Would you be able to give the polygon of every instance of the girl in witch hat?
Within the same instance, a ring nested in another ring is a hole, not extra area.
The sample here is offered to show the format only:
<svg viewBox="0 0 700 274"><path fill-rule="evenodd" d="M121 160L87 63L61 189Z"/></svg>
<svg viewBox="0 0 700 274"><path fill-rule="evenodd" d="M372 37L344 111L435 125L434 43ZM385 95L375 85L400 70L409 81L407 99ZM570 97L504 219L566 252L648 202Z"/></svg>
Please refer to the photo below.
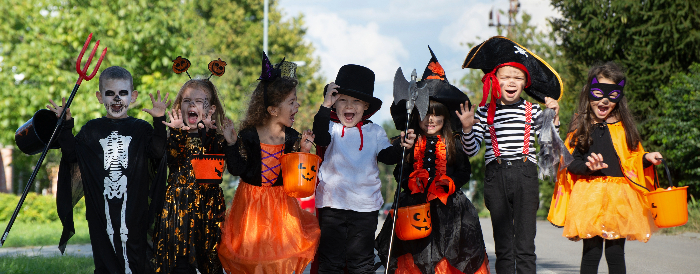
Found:
<svg viewBox="0 0 700 274"><path fill-rule="evenodd" d="M160 273L201 273L223 273L217 254L217 246L221 236L220 225L224 218L225 202L220 180L205 183L195 179L195 171L190 161L199 154L222 154L227 143L231 144L232 127L230 121L225 117L224 108L219 98L217 90L213 83L208 79L191 79L182 86L169 113L169 122L165 124L170 128L167 144L167 161L169 169L168 184L165 191L164 200L156 201L162 205L155 227L154 241L155 257L155 272ZM186 72L191 64L187 59L180 57L174 60L173 69L175 73ZM212 64L226 64L219 59L211 62L209 67L213 75L221 76L224 70L213 70ZM199 138L205 134L204 141ZM198 131L207 132L200 135Z"/></svg>
<svg viewBox="0 0 700 274"><path fill-rule="evenodd" d="M626 273L624 247L626 239L647 242L656 229L645 194L654 190L654 173L653 166L661 163L662 154L655 152L646 152L642 147L640 137L624 96L625 76L621 66L613 62L608 62L591 68L588 75L587 82L580 94L577 112L573 119L566 141L567 147L574 157L574 161L566 169L559 172L548 219L555 225L564 227L563 236L575 241L583 239L583 251L581 263L581 273L597 273L604 243L609 273ZM564 198L564 194L568 199L568 203Z"/></svg>
<svg viewBox="0 0 700 274"><path fill-rule="evenodd" d="M395 238L393 243L389 273L489 273L488 264L481 228L476 209L460 188L469 181L471 168L468 157L461 148L460 135L461 124L456 114L460 104L470 104L467 96L448 82L443 69L431 49L430 52L432 57L418 86L428 88L430 101L427 114L422 121L417 110L413 111L412 123L408 128L414 128L418 135L415 147L408 153L403 169L403 177L400 207L426 203L430 203L431 231L427 238L405 241ZM392 226L392 218L387 218L376 240L376 247L383 262L386 263ZM406 100L391 105L391 112L397 129L402 130L406 127ZM399 180L401 167L397 165L394 171L395 179Z"/></svg>
<svg viewBox="0 0 700 274"><path fill-rule="evenodd" d="M222 226L222 238L219 247L219 257L227 273L301 273L314 257L319 242L320 232L316 216L300 208L297 200L284 192L279 160L282 155L293 152L310 152L314 136L309 130L301 136L292 126L299 107L296 95L296 87L298 82L295 78L296 64L283 61L273 67L264 52L260 81L252 95L251 101L239 133L225 149L229 173L241 179L230 209Z"/></svg>
<svg viewBox="0 0 700 274"><path fill-rule="evenodd" d="M477 154L483 140L486 147L484 159L486 164L484 190L485 203L491 214L496 253L496 269L498 273L536 273L536 257L535 253L536 215L539 203L539 186L536 154L534 143L541 126L537 121L542 111L540 104L533 104L519 97L524 90L529 96L555 111L554 125L559 126L558 101L563 91L561 80L557 73L541 58L515 42L505 37L495 36L471 49L462 67L466 68L481 69L485 74L481 81L484 83L483 98L478 108L473 108L463 105L458 114L462 124L462 148L471 157ZM485 104L490 93L491 101Z"/></svg>

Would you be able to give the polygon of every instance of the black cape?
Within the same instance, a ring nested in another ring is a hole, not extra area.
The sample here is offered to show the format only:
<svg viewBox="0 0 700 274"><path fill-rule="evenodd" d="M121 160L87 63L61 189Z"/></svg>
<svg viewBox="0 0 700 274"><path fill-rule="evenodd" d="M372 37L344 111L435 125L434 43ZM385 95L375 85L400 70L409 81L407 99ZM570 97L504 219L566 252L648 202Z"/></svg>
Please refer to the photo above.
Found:
<svg viewBox="0 0 700 274"><path fill-rule="evenodd" d="M114 230L113 248L107 232L107 221L105 211L105 183L111 172L117 171L126 177L126 195L127 199L124 219L128 231L126 244L129 267L134 273L144 273L147 268L146 250L148 246L146 233L153 220L155 209L162 204L166 175L165 154L166 132L163 117L154 118L155 130L148 122L131 117L121 119L100 118L89 121L74 138L72 134L73 120L66 122L58 140L61 146L62 156L59 171L57 195L57 211L63 225L63 230L58 248L63 252L70 237L75 234L72 208L85 194L86 213L97 272L124 273L124 261L120 236L122 198L113 197L107 200L110 210L111 223ZM114 152L115 146L104 146L109 135L114 143L122 146L121 152ZM104 154L120 156L118 160L107 161Z"/></svg>

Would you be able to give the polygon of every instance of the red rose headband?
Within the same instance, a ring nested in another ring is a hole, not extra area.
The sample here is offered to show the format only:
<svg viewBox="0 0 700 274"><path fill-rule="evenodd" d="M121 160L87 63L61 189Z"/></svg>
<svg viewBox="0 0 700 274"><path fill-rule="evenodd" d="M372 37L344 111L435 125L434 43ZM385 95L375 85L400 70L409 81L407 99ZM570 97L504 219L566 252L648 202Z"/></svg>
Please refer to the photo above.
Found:
<svg viewBox="0 0 700 274"><path fill-rule="evenodd" d="M173 65L172 69L176 74L180 74L184 71L190 79L192 79L188 72L189 67L191 66L191 62L187 59L179 56L173 61ZM208 64L208 68L211 73L207 80L209 80L212 75L221 76L225 73L226 62L218 58L218 60L213 60Z"/></svg>

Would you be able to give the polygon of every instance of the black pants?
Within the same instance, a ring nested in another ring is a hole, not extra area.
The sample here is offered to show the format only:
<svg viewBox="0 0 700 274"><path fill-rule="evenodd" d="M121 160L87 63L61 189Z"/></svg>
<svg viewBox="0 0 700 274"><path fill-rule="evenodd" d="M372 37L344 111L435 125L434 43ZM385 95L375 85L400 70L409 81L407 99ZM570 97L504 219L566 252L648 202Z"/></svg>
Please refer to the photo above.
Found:
<svg viewBox="0 0 700 274"><path fill-rule="evenodd" d="M626 273L624 250L625 239L605 240L598 236L592 238L583 240L583 250L580 273L584 274L593 273L597 273L600 260L602 256L603 244L605 241L605 252L609 273L614 274L622 274Z"/></svg>
<svg viewBox="0 0 700 274"><path fill-rule="evenodd" d="M317 255L319 262L318 273L322 274L331 273L343 273L343 269L347 266L349 273L374 273L374 239L378 221L378 211L368 212L359 212L348 210L329 208L318 208L319 222L321 232L321 236Z"/></svg>
<svg viewBox="0 0 700 274"><path fill-rule="evenodd" d="M484 189L485 203L490 212L496 251L496 270L498 274L523 273L536 273L535 237L536 233L536 214L539 204L539 182L537 176L537 165L529 161L525 162L521 160L498 162L494 160L486 166L486 177Z"/></svg>

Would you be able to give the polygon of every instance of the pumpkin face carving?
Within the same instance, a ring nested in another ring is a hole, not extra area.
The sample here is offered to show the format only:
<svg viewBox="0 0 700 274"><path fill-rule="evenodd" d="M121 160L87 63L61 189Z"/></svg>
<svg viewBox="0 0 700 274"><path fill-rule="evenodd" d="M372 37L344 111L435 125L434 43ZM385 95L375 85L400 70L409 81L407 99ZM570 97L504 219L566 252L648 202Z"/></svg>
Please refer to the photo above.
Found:
<svg viewBox="0 0 700 274"><path fill-rule="evenodd" d="M225 61L222 61L219 57L218 60L213 60L208 64L208 68L212 74L220 77L221 76L225 73L225 66L227 65Z"/></svg>
<svg viewBox="0 0 700 274"><path fill-rule="evenodd" d="M179 56L174 60L173 61L173 71L177 74L179 74L187 71L191 64L189 60L180 56Z"/></svg>
<svg viewBox="0 0 700 274"><path fill-rule="evenodd" d="M321 161L320 156L308 153L299 152L285 154L280 158L281 168L281 174L283 181L284 189L288 196L299 198L303 198L308 197L314 194L318 179L316 175Z"/></svg>
<svg viewBox="0 0 700 274"><path fill-rule="evenodd" d="M396 224L396 233L398 238L405 241L419 239L427 237L432 232L432 225L430 211L430 203L416 205L405 207L399 207Z"/></svg>
<svg viewBox="0 0 700 274"><path fill-rule="evenodd" d="M316 172L316 167L315 165L311 165L311 167L307 169L304 165L304 163L299 163L299 171L303 180L310 181L314 179L317 171Z"/></svg>

